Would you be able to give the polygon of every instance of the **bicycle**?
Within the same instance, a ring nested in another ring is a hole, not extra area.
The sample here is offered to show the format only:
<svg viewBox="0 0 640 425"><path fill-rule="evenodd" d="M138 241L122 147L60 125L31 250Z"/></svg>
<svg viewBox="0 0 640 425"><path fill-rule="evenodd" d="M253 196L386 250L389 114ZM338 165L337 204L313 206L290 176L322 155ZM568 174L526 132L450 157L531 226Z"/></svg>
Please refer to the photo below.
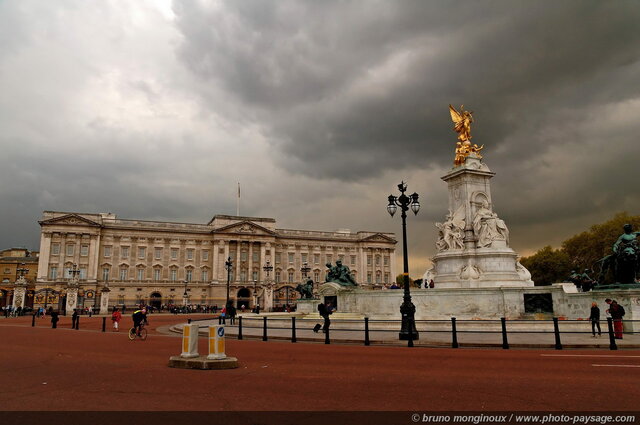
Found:
<svg viewBox="0 0 640 425"><path fill-rule="evenodd" d="M137 337L144 341L147 337L147 331L144 326L141 322L138 333L136 333L135 328L135 327L130 328L128 335L129 339L132 341Z"/></svg>

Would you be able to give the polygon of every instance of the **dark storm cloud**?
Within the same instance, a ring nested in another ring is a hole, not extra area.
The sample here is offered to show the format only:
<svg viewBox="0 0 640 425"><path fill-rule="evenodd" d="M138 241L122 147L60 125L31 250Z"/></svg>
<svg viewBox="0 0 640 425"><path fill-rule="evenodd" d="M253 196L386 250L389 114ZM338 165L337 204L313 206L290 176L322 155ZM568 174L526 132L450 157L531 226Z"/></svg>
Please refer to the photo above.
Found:
<svg viewBox="0 0 640 425"><path fill-rule="evenodd" d="M196 2L180 2L175 6L179 27L185 38L179 53L189 68L204 81L212 80L226 88L230 96L261 117L277 148L281 164L293 171L321 178L360 179L394 167L449 161L454 140L446 105L464 103L476 112L475 139L486 146L493 160L535 154L562 140L538 136L554 115L565 110L587 110L601 104L636 97L640 91L638 73L625 73L639 58L640 33L636 27L640 9L634 2L601 2L569 1L550 5L538 2L282 2L240 1L208 7Z"/></svg>

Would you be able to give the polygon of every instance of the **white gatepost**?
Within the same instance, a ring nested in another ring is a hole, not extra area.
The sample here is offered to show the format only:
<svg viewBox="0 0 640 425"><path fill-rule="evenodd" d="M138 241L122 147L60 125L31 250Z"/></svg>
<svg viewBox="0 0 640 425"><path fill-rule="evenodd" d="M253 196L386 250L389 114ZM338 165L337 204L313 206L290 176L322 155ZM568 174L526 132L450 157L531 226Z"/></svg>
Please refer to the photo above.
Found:
<svg viewBox="0 0 640 425"><path fill-rule="evenodd" d="M219 360L227 358L225 351L225 333L224 326L220 325L209 325L209 334L208 338L209 348L209 354L206 359L213 360Z"/></svg>
<svg viewBox="0 0 640 425"><path fill-rule="evenodd" d="M109 297L110 289L106 286L101 289L100 304L100 309L99 314L102 315L108 315L109 311Z"/></svg>
<svg viewBox="0 0 640 425"><path fill-rule="evenodd" d="M199 324L187 324L183 326L182 350L181 357L184 358L191 358L199 356L198 351L198 342Z"/></svg>

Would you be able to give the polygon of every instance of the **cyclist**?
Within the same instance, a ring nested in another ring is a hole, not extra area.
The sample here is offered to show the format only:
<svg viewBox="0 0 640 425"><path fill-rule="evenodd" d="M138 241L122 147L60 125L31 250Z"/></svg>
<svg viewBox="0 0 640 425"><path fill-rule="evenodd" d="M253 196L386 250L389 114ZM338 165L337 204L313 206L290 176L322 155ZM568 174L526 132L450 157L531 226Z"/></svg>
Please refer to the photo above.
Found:
<svg viewBox="0 0 640 425"><path fill-rule="evenodd" d="M143 307L142 309L136 311L132 314L132 318L134 323L134 328L137 335L140 336L140 333L141 323L148 324L147 317L147 313L146 308Z"/></svg>

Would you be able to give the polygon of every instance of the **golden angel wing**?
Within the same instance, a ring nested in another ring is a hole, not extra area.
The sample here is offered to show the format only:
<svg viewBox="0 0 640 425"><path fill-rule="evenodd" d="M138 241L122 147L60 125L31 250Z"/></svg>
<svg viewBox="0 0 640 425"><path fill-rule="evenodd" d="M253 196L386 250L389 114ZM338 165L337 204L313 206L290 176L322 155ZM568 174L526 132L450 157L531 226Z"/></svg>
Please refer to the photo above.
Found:
<svg viewBox="0 0 640 425"><path fill-rule="evenodd" d="M459 112L450 104L449 107L452 120L455 124L456 124L462 121L464 119L463 118Z"/></svg>

